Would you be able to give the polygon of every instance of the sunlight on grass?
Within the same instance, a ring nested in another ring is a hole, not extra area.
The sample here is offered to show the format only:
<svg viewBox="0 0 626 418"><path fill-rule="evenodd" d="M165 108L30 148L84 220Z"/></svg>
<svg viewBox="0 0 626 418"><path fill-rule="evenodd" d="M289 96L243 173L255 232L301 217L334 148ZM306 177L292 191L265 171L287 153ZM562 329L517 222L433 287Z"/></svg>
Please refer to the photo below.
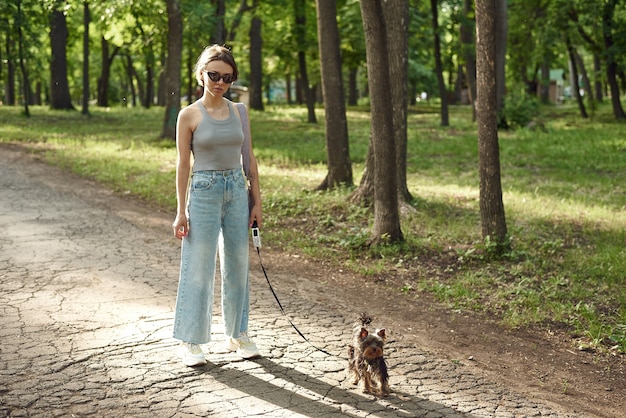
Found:
<svg viewBox="0 0 626 418"><path fill-rule="evenodd" d="M312 189L319 185L323 180L327 171L326 167L321 165L311 165L304 168L289 168L272 165L266 165L261 163L260 170L263 174L263 185L264 193L278 193L287 191L299 191Z"/></svg>
<svg viewBox="0 0 626 418"><path fill-rule="evenodd" d="M591 205L572 199L565 199L511 192L506 192L503 197L507 211L513 214L516 219L533 220L541 220L549 222L569 223L573 225L585 225L604 230L610 230L616 232L623 231L626 226L626 212L622 210L616 210L603 205Z"/></svg>

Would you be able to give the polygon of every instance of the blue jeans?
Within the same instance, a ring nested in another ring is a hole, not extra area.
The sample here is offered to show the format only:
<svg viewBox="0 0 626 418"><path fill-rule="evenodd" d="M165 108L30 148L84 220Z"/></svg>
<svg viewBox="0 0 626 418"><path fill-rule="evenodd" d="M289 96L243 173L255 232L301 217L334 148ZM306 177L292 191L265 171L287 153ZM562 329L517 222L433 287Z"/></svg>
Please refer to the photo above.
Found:
<svg viewBox="0 0 626 418"><path fill-rule="evenodd" d="M181 263L173 333L174 338L190 343L203 344L211 341L211 329L217 253L219 253L222 288L222 314L226 336L237 338L241 332L247 331L249 307L249 246L248 225L249 217L247 185L241 168L223 171L200 171L193 173L189 194L188 211L190 229L188 236L183 239L181 253Z"/></svg>

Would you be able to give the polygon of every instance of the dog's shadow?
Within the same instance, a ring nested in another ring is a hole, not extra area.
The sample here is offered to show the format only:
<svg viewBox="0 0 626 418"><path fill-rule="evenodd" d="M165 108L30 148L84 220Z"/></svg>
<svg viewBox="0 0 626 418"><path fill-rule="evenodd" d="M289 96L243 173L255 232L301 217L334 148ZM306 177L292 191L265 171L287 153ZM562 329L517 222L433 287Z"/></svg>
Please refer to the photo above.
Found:
<svg viewBox="0 0 626 418"><path fill-rule="evenodd" d="M282 365L269 358L259 358L247 362L246 368L232 367L232 361L211 363L195 369L196 373L207 374L213 379L227 386L288 411L306 416L315 417L340 415L359 416L374 414L384 414L384 416L411 417L423 416L434 413L441 417L450 416L459 417L463 414L441 404L410 394L394 391L385 398L363 393L345 379L341 385L334 385L293 368ZM246 408L238 405L244 412ZM254 363L260 367L255 367L250 363Z"/></svg>

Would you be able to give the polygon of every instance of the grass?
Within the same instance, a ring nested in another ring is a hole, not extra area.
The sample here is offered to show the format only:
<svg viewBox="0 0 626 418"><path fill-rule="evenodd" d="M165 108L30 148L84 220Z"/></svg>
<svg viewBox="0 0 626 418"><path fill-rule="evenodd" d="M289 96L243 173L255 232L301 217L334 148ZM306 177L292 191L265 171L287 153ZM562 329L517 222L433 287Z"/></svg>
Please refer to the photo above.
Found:
<svg viewBox="0 0 626 418"><path fill-rule="evenodd" d="M399 245L367 247L372 216L369 210L349 204L350 188L323 193L313 191L326 175L323 110L318 110L318 125L306 124L306 109L270 106L264 113L252 112L251 118L255 149L260 165L265 217L264 241L276 248L286 249L364 275L365 279L388 283L399 298L416 298L425 291L455 310L469 310L495 318L510 327L537 326L568 330L582 348L615 354L626 354L626 139L622 133L624 125L613 121L608 107L597 110L592 121L578 118L574 108L566 106L541 109L545 130L522 130L500 133L502 179L506 217L513 250L502 259L489 258L489 242L482 241L480 230L476 129L468 109L451 107L451 127L439 127L437 108L425 106L412 108L409 114L408 185L413 197L413 210L403 215L402 226L406 241ZM54 112L41 107L32 108L32 118L24 118L18 108L0 107L0 141L18 143L45 158L47 162L99 181L117 192L134 195L164 209L175 211L174 168L176 153L173 142L158 139L162 121L162 109L93 109L90 118L75 112ZM348 109L351 154L356 185L361 175L369 137L369 115L364 108Z"/></svg>

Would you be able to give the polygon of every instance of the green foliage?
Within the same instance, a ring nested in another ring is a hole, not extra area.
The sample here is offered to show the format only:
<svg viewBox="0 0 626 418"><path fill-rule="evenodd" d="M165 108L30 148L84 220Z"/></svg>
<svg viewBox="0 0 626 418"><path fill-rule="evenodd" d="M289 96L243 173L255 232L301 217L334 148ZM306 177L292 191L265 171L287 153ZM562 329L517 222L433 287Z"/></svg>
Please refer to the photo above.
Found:
<svg viewBox="0 0 626 418"><path fill-rule="evenodd" d="M518 90L514 90L505 96L505 106L504 111L507 123L514 129L517 129L527 127L531 121L539 115L539 103L537 98L529 95L523 91Z"/></svg>
<svg viewBox="0 0 626 418"><path fill-rule="evenodd" d="M622 124L612 122L610 104L600 105L595 122L577 119L575 107L540 107L541 116L546 122L545 130L532 131L525 129L501 133L502 182L511 250L500 257L493 257L493 244L481 238L477 179L477 139L469 108L451 107L451 128L439 127L437 110L426 105L409 109L408 186L415 199L401 220L405 243L369 246L371 210L350 203L352 189L344 188L327 192L313 191L326 176L324 126L306 124L306 109L289 107L268 107L266 112L251 112L255 149L260 165L265 221L264 240L271 249L323 261L328 268L350 270L403 297L418 299L426 291L454 309L490 316L511 327L531 325L568 328L581 348L624 354L626 347L626 248L626 174L623 169L623 157L626 147ZM140 197L154 206L175 212L174 171L176 153L173 142L158 140L163 109L93 109L91 118L82 117L78 112L56 112L33 106L31 119L20 117L18 108L0 107L0 141L19 144L50 162L105 184L117 192ZM369 141L369 110L355 107L348 110L352 159L357 185Z"/></svg>

